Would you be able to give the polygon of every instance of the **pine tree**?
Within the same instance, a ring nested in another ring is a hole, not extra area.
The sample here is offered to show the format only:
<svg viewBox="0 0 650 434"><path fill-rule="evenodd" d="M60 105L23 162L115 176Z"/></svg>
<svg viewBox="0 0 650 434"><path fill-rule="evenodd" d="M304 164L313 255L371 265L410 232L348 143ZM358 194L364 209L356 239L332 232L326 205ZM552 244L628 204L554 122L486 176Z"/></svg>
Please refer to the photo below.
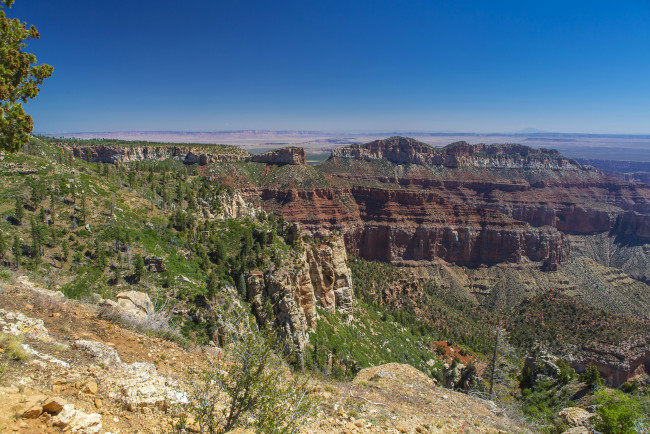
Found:
<svg viewBox="0 0 650 434"><path fill-rule="evenodd" d="M14 260L14 267L19 268L22 262L22 245L17 235L14 238L12 249L13 256Z"/></svg>
<svg viewBox="0 0 650 434"><path fill-rule="evenodd" d="M22 198L20 195L16 197L15 206L15 218L20 225L25 215L24 207Z"/></svg>
<svg viewBox="0 0 650 434"><path fill-rule="evenodd" d="M25 114L22 104L28 100L36 97L44 80L52 74L54 67L44 64L35 66L36 58L34 54L23 52L27 40L40 38L37 29L33 26L28 27L18 19L10 19L6 17L5 8L10 8L15 0L1 0L0 5L0 46L2 50L2 68L0 68L0 114L0 149L11 152L16 152L24 145L28 143L33 124L31 116Z"/></svg>
<svg viewBox="0 0 650 434"><path fill-rule="evenodd" d="M134 258L134 275L136 282L139 282L142 277L144 273L145 267L144 261L141 255L137 254L136 254Z"/></svg>
<svg viewBox="0 0 650 434"><path fill-rule="evenodd" d="M70 252L67 240L64 240L62 244L62 262L64 263L68 261Z"/></svg>
<svg viewBox="0 0 650 434"><path fill-rule="evenodd" d="M0 258L3 258L3 260L5 256L5 252L6 252L8 248L7 241L5 237L1 232L0 235Z"/></svg>
<svg viewBox="0 0 650 434"><path fill-rule="evenodd" d="M214 272L212 272L208 275L206 283L206 294L209 300L210 299L214 299L215 295L216 295L217 285L217 277Z"/></svg>

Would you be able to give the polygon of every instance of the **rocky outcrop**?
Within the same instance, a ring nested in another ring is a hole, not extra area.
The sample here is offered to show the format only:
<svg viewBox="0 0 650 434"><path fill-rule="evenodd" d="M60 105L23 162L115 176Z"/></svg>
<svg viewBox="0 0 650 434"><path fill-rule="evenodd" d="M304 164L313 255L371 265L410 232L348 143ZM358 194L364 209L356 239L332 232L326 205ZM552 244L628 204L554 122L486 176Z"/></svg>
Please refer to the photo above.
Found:
<svg viewBox="0 0 650 434"><path fill-rule="evenodd" d="M100 376L103 392L113 399L121 401L125 408L131 411L149 411L153 408L166 411L175 405L189 402L187 397L173 380L159 375L154 364L142 362L128 363L122 362L118 352L114 349L96 341L79 340L75 342L75 347L91 356L97 364L105 366L105 370L100 371Z"/></svg>
<svg viewBox="0 0 650 434"><path fill-rule="evenodd" d="M262 154L249 156L246 161L278 165L288 164L293 165L301 165L306 164L305 153L304 148L298 147L288 147L269 151Z"/></svg>
<svg viewBox="0 0 650 434"><path fill-rule="evenodd" d="M610 386L617 387L635 378L650 374L650 337L646 336L621 343L616 346L588 345L574 348L569 354L570 363L577 373L582 373L591 365L596 367L604 380Z"/></svg>
<svg viewBox="0 0 650 434"><path fill-rule="evenodd" d="M627 238L631 236L636 237L639 241L646 242L650 242L650 215L642 214L632 211L627 212L618 216L613 232L617 235Z"/></svg>
<svg viewBox="0 0 650 434"><path fill-rule="evenodd" d="M52 420L54 426L56 426L66 431L87 434L98 433L102 431L102 417L100 414L94 413L89 414L75 408L75 404L66 404L63 407L61 412L56 416Z"/></svg>
<svg viewBox="0 0 650 434"><path fill-rule="evenodd" d="M351 271L347 264L347 255L343 239L336 237L327 242L313 246L307 250L307 255L309 267L309 273L314 291L314 295L319 305L329 312L338 311L344 313L352 313L353 287Z"/></svg>
<svg viewBox="0 0 650 434"><path fill-rule="evenodd" d="M558 415L568 426L572 428L577 427L584 427L590 429L592 424L591 423L591 419L595 417L595 414L591 413L586 410L579 407L571 407L561 410Z"/></svg>
<svg viewBox="0 0 650 434"><path fill-rule="evenodd" d="M225 147L215 146L213 150L208 146L132 146L110 145L80 146L60 144L62 148L76 157L91 162L100 162L110 164L123 163L150 160L161 161L167 159L174 159L179 160L186 164L195 164L204 165L216 162L243 161L248 156L247 152L235 147Z"/></svg>
<svg viewBox="0 0 650 434"><path fill-rule="evenodd" d="M137 291L128 291L117 294L116 299L119 307L131 315L139 317L151 315L154 311L154 307L148 295L145 293Z"/></svg>
<svg viewBox="0 0 650 434"><path fill-rule="evenodd" d="M411 138L401 137L393 137L383 140L378 140L362 145L353 145L348 147L333 149L332 157L360 159L368 161L379 159L384 159L397 164L413 164L429 166L442 166L450 168L457 168L463 166L516 169L583 170L582 166L574 160L566 159L558 151L543 149L535 149L527 146L516 144L497 145L493 144L489 145L484 144L470 145L466 142L456 142L444 148L435 148Z"/></svg>
<svg viewBox="0 0 650 434"><path fill-rule="evenodd" d="M223 192L216 197L216 201L220 204L220 209L217 211L210 209L208 204L202 201L201 205L208 211L203 214L209 214L205 217L219 219L242 218L249 217L253 218L260 213L265 213L262 209L245 200L245 199L239 192Z"/></svg>
<svg viewBox="0 0 650 434"><path fill-rule="evenodd" d="M553 381L559 377L561 373L561 371L557 364L557 358L553 356L544 350L537 348L525 358L524 367L530 375L531 386L534 386L537 382Z"/></svg>
<svg viewBox="0 0 650 434"><path fill-rule="evenodd" d="M208 145L192 146L152 146L108 145L78 146L66 144L57 144L62 148L76 157L89 162L100 162L109 164L124 163L149 160L161 161L167 159L176 159L188 165L197 164L203 166L211 163L241 161L247 161L278 165L289 164L296 165L305 164L305 153L303 148L297 147L281 148L257 155L252 155L242 149L231 146L218 145L212 146Z"/></svg>
<svg viewBox="0 0 650 434"><path fill-rule="evenodd" d="M147 256L142 259L144 259L144 263L148 270L148 271L153 272L160 273L166 271L166 267L164 261L162 257L151 256Z"/></svg>
<svg viewBox="0 0 650 434"><path fill-rule="evenodd" d="M353 290L351 272L347 264L347 255L342 238L335 237L317 245L304 245L301 252L291 265L265 272L253 271L246 276L247 297L259 322L273 325L280 334L294 343L299 352L303 350L308 340L307 330L315 328L318 317L316 306L320 306L330 312L352 313Z"/></svg>

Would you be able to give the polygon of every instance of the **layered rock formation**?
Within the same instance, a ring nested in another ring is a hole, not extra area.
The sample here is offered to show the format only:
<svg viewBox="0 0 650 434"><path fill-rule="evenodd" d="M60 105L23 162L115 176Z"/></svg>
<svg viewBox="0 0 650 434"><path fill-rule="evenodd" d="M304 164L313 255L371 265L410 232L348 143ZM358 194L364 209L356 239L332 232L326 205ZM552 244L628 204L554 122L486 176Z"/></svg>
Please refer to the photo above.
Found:
<svg viewBox="0 0 650 434"><path fill-rule="evenodd" d="M413 139L401 137L392 137L385 140L378 140L362 145L353 145L348 147L335 149L331 154L335 157L359 159L369 161L377 159L384 159L397 164L413 164L429 166L442 166L450 168L457 168L461 166L500 168L547 169L575 169L579 164L574 160L565 159L557 150L535 149L520 144L492 145L480 144L471 146L466 142L456 142L444 148L439 149Z"/></svg>
<svg viewBox="0 0 650 434"><path fill-rule="evenodd" d="M619 388L624 382L650 375L650 337L645 336L625 342L617 346L583 346L574 348L570 356L571 366L579 373L584 372L588 366L594 365L608 385Z"/></svg>
<svg viewBox="0 0 650 434"><path fill-rule="evenodd" d="M297 222L310 232L323 235L333 230L342 231L349 251L365 258L394 262L443 260L469 266L507 262L539 261L544 270L553 270L570 254L566 234L592 234L612 231L645 240L650 230L650 187L605 177L599 170L563 157L557 152L518 145L471 145L461 142L438 149L411 139L398 137L334 150L330 159L317 167L318 174L302 188L294 185L272 188L272 180L264 180L265 188L248 192L261 198L264 208Z"/></svg>
<svg viewBox="0 0 650 434"><path fill-rule="evenodd" d="M284 164L297 165L301 165L306 163L304 148L298 147L288 147L269 151L263 154L249 156L246 161L249 161L268 164L276 164L280 165Z"/></svg>
<svg viewBox="0 0 650 434"><path fill-rule="evenodd" d="M308 341L307 331L316 327L317 313L316 306L318 305L330 312L352 313L353 289L351 272L347 264L347 256L343 240L336 237L321 244L304 246L293 264L276 270L270 270L265 273L254 271L248 274L246 280L248 299L251 303L255 314L260 323L273 324L280 334L294 342L300 354Z"/></svg>
<svg viewBox="0 0 650 434"><path fill-rule="evenodd" d="M292 147L273 150L260 155L253 155L237 147L220 145L210 146L206 145L196 146L130 146L112 145L78 146L63 144L58 145L76 157L91 162L100 162L110 164L133 162L137 161L175 159L181 161L185 164L198 164L202 166L218 162L247 161L260 163L281 165L286 164L296 165L305 164L305 153L303 148Z"/></svg>

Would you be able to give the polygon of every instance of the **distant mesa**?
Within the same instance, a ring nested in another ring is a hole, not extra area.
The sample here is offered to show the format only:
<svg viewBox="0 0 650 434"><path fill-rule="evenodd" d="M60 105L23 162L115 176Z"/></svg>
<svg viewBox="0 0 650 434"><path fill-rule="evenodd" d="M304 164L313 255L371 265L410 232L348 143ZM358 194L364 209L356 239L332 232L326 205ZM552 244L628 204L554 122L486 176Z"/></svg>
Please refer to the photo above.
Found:
<svg viewBox="0 0 650 434"><path fill-rule="evenodd" d="M333 150L332 157L359 159L369 161L377 159L384 159L397 164L414 164L430 166L442 166L450 168L457 168L461 166L517 168L530 169L534 168L545 169L581 169L580 165L573 160L564 158L560 153L554 150L538 149L518 144L483 144L471 145L464 141L456 142L442 148L435 148L425 143L407 137L393 137L383 140L378 140L362 145L354 145Z"/></svg>
<svg viewBox="0 0 650 434"><path fill-rule="evenodd" d="M262 154L254 155L238 147L223 145L188 145L184 146L168 145L139 146L123 145L99 145L81 146L66 144L57 144L62 148L71 153L76 157L89 162L99 162L110 164L133 162L137 161L175 159L189 165L197 164L202 166L213 163L223 162L246 161L278 165L306 165L305 153L304 149L299 147L291 147L276 149Z"/></svg>

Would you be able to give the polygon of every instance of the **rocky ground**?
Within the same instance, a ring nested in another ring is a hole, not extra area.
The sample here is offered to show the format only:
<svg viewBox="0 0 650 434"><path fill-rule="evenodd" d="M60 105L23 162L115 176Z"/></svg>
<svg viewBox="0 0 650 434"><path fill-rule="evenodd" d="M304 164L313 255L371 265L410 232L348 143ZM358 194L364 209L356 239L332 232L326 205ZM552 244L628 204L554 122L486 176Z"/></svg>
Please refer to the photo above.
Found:
<svg viewBox="0 0 650 434"><path fill-rule="evenodd" d="M0 404L0 432L61 432L103 433L170 432L176 410L186 399L184 382L190 369L202 369L211 357L217 357L220 350L213 347L185 348L172 342L132 332L100 318L97 306L64 299L61 293L35 288L25 277L12 282L0 283L0 326L3 336L22 335L22 347L28 355L25 361L14 360L6 349L0 354L0 364L5 365ZM402 433L425 432L526 432L526 428L515 423L492 403L436 386L430 378L408 365L390 364L366 369L360 372L352 383L337 383L314 378L312 393L319 403L317 417L302 431L314 433L349 432L385 432Z"/></svg>

